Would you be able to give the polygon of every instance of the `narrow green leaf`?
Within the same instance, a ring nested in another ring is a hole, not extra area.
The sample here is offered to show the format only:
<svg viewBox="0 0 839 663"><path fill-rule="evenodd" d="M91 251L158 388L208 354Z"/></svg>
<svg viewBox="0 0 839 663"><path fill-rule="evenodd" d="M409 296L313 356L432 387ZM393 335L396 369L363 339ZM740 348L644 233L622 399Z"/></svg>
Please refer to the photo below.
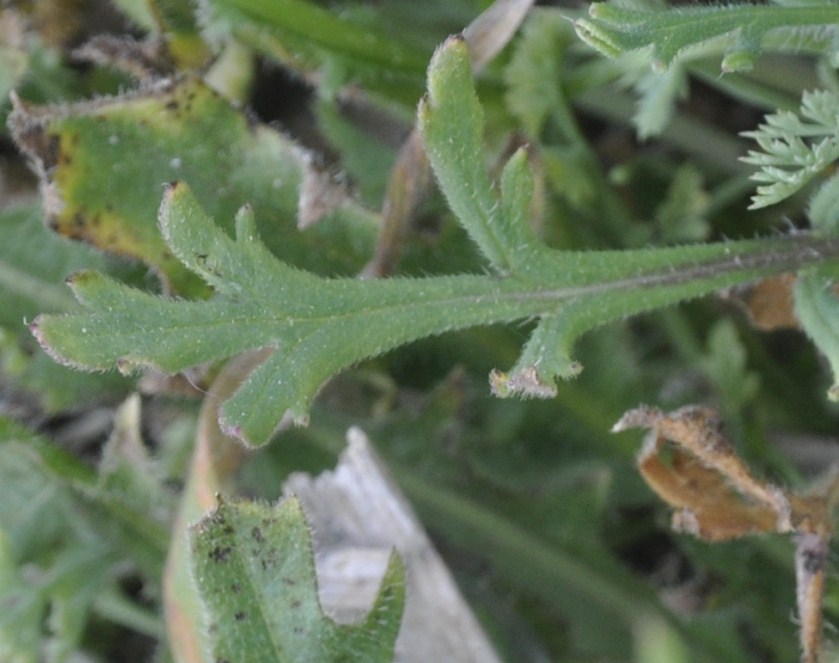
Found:
<svg viewBox="0 0 839 663"><path fill-rule="evenodd" d="M326 58L333 58L354 72L373 80L401 76L421 80L429 55L410 48L369 27L363 27L346 20L337 14L305 0L203 0L202 19L207 35L214 40L234 36L250 46L292 65L306 69L322 64Z"/></svg>
<svg viewBox="0 0 839 663"><path fill-rule="evenodd" d="M669 244L680 242L701 241L707 239L710 232L710 225L706 217L710 197L705 188L702 176L696 168L691 165L685 165L678 168L674 174L664 198L655 210L655 220L662 243Z"/></svg>
<svg viewBox="0 0 839 663"><path fill-rule="evenodd" d="M135 564L151 577L156 577L162 565L167 536L165 527L150 517L142 508L124 501L119 493L97 485L96 476L90 468L68 453L49 441L0 419L0 502L4 505L0 512L0 527L5 529L16 555L23 557L40 548L50 556L59 541L71 531L101 548L106 540L118 545L129 539Z"/></svg>
<svg viewBox="0 0 839 663"><path fill-rule="evenodd" d="M501 201L501 212L499 221L503 227L501 232L513 255L523 254L516 258L519 271L525 270L533 252L532 247L537 245L537 238L531 227L531 205L535 187L533 174L529 164L527 150L521 147L508 161L503 170L500 183Z"/></svg>
<svg viewBox="0 0 839 663"><path fill-rule="evenodd" d="M162 473L147 451L141 435L140 408L140 396L134 393L117 410L114 417L114 427L103 449L98 469L98 489L109 496L115 502L119 501L128 507L142 512L165 528L169 526L174 510L174 496L164 488Z"/></svg>
<svg viewBox="0 0 839 663"><path fill-rule="evenodd" d="M726 419L733 419L735 414L742 411L750 400L754 398L759 388L760 380L757 374L749 370L747 364L747 351L740 337L734 322L729 319L722 319L713 326L708 335L707 352L697 363L698 367L707 375L711 383L716 385L724 409L722 414L732 414Z"/></svg>
<svg viewBox="0 0 839 663"><path fill-rule="evenodd" d="M311 536L298 500L288 497L275 508L248 502L236 503L220 502L215 511L193 527L190 534L193 568L206 613L208 646L215 660L242 663L318 663L324 661L342 661L364 663L391 662L404 604L404 571L397 555L391 557L378 595L368 616L358 624L346 626L337 624L322 613L318 598Z"/></svg>
<svg viewBox="0 0 839 663"><path fill-rule="evenodd" d="M474 86L467 42L461 37L452 37L435 52L429 68L427 96L420 105L418 121L434 171L452 209L492 266L501 273L509 273L522 262L516 254L525 253L529 246L521 244L523 228L512 220L505 221L503 217L505 211L500 207L498 197L492 190L488 176L483 166L485 162L483 143L483 114Z"/></svg>

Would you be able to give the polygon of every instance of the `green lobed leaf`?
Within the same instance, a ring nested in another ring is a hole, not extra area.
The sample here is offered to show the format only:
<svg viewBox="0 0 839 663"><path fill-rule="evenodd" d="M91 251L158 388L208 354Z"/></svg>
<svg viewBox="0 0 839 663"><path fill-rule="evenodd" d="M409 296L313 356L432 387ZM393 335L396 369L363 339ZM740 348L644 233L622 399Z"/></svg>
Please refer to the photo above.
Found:
<svg viewBox="0 0 839 663"><path fill-rule="evenodd" d="M333 374L365 358L419 338L452 329L534 315L556 298L556 293L530 294L528 284L489 277L468 276L386 280L365 282L349 279L323 279L280 262L256 238L251 214L241 213L237 222L237 239L231 239L207 217L185 184L170 188L161 208L161 226L174 254L220 292L220 296L208 302L176 301L141 292L95 272L81 272L69 281L79 299L92 314L39 317L32 330L58 361L90 369L105 369L117 362L125 372L140 364L151 364L169 372L265 345L276 348L274 355L258 368L221 411L228 431L250 442L263 443L287 410L299 421L305 421L308 406L319 385Z"/></svg>
<svg viewBox="0 0 839 663"><path fill-rule="evenodd" d="M70 283L89 313L38 317L32 328L42 344L59 360L83 368L104 369L116 363L125 371L147 363L169 372L265 345L276 349L222 408L222 423L229 432L252 444L265 442L286 410L299 422L304 422L311 400L321 383L337 372L365 358L422 337L453 329L543 315L559 319L533 359L537 367L574 366L568 355L575 339L593 326L770 273L825 259L839 250L832 240L801 237L627 252L592 252L571 257L590 259L586 267L559 280L551 269L542 283L488 276L459 276L365 282L349 279L324 279L278 262L256 238L249 213L239 214L236 240L230 238L206 216L184 184L170 188L161 210L161 223L174 254L218 289L220 296L205 302L178 301L141 292L94 272L81 272ZM551 383L555 374L547 372L539 380Z"/></svg>
<svg viewBox="0 0 839 663"><path fill-rule="evenodd" d="M193 569L205 610L207 646L215 660L242 663L318 663L322 661L342 661L364 663L390 663L404 605L404 570L397 555L392 555L375 602L368 615L357 625L338 625L322 612L318 596L311 536L299 500L289 497L274 507L248 502L220 502L215 510L192 528L190 535Z"/></svg>
<svg viewBox="0 0 839 663"><path fill-rule="evenodd" d="M596 2L589 7L589 19L577 19L574 24L579 37L607 57L617 57L628 51L652 46L653 63L662 68L670 65L676 56L689 47L704 46L716 39L725 37L724 47L723 71L737 71L751 68L754 58L773 36L777 40L772 46L783 49L800 44L803 48L804 37L792 31L813 28L810 47L822 52L833 48L832 38L839 15L839 8L831 4L785 7L746 4L718 6L678 7L662 11L639 10L605 2Z"/></svg>
<svg viewBox="0 0 839 663"><path fill-rule="evenodd" d="M468 54L462 40L453 39L440 49L432 64L433 93L421 112L429 154L441 186L463 224L505 274L386 279L364 282L346 278L325 279L282 263L257 239L253 213L246 209L237 215L235 239L230 237L206 215L185 183L168 188L160 213L161 230L174 256L218 291L211 301L176 301L138 291L95 272L82 272L70 280L76 295L89 313L39 317L31 328L44 347L61 362L88 369L105 369L116 364L126 372L139 365L151 365L170 372L264 346L275 350L220 409L223 429L250 444L264 444L285 414L305 424L310 403L324 380L362 360L423 337L466 327L545 317L511 376L495 373L496 392L543 396L554 393L556 378L574 376L581 368L569 355L577 337L596 326L767 275L833 259L839 252L839 240L802 235L761 240L625 251L559 252L538 244L524 224L532 183L523 151L514 156L502 175L501 200L491 188L480 157L480 112L471 83ZM454 89L466 96L467 116L463 112Z"/></svg>
<svg viewBox="0 0 839 663"><path fill-rule="evenodd" d="M301 187L321 177L310 164L310 155L273 129L247 120L246 115L196 78L166 83L128 95L64 108L38 109L19 104L9 121L18 144L36 162L43 181L50 223L62 234L91 242L103 249L141 259L158 270L177 292L195 292L194 278L168 253L154 222L164 182L185 179L222 223L229 223L237 209L247 202L255 208L263 224L261 231L266 243L277 255L314 271L353 273L362 267L374 241L375 217L348 201L337 203L338 210L302 233L295 232L301 204Z"/></svg>

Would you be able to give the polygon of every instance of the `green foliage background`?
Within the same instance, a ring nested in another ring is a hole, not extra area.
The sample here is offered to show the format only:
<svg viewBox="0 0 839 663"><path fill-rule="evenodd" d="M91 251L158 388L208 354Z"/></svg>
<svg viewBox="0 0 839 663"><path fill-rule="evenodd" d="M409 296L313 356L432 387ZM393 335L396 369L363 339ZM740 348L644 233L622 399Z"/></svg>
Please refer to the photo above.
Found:
<svg viewBox="0 0 839 663"><path fill-rule="evenodd" d="M232 305L249 304L247 276L276 275L250 306L284 306L307 323L305 306L432 298L473 284L480 298L488 270L530 268L551 248L575 257L567 264L620 273L623 254L607 253L598 266L579 251L670 248L637 253L665 274L730 246L782 254L785 238L772 236L814 226L828 241L835 229L835 182L829 186L839 121L795 119L804 89L836 96L832 4L802 9L770 5L750 33L734 14L659 48L655 32L716 16L710 7L668 12L655 2L634 9L597 5L589 18L579 6L533 8L517 35L474 79L460 60L461 87L432 92L422 116L426 139L453 150L431 156L445 196L429 187L397 246L400 258L389 282L364 283L352 279L375 255L383 208L396 195L389 178L426 88L426 69L436 46L461 30L490 3L477 1L306 2L242 0L13 4L0 19L0 92L15 91L20 100L2 139L0 278L3 417L0 429L0 660L171 660L162 610L161 578L202 392L220 364L205 365L188 377L199 389L176 393L175 384L115 373L80 373L50 361L25 327L40 313L39 337L48 335L45 320L89 322L62 279L70 274L84 304L101 304L99 357L83 356L87 349L56 349L65 361L99 369L152 364L174 371L261 345L274 331L240 325L235 341L202 355L199 334L160 344L155 334L181 315L224 319ZM371 437L426 524L505 661L793 661L797 655L791 542L772 536L712 545L669 532L667 513L634 471L635 436L609 434L611 426L626 408L652 402L664 410L699 402L719 409L740 452L761 474L799 488L835 458L836 408L828 401L829 371L802 332L755 330L736 303L716 296L623 319L653 307L649 302L594 320L574 347L574 366L557 361L544 381L584 370L547 400L496 399L489 394L489 371L528 366L528 338L555 340L545 309L486 315L468 324L506 323L419 338L468 323L451 322L469 313L441 304L420 334L401 317L399 343L368 333L373 346L319 368L327 376L360 358L376 355L328 382L308 408L320 372L286 404L308 427L284 430L243 464L236 492L276 500L284 476L332 467L349 425L360 425ZM753 166L780 166L753 154L748 164L738 159L756 146L738 133L756 132L766 113L788 112L771 125L784 127L790 144L784 154L807 160L781 194L748 213ZM825 285L835 275L835 265L805 271L798 286L798 316L835 367L836 299ZM159 37L163 48L137 69L139 41L81 63L73 48L99 34L87 19L106 6L101 34ZM143 387L143 416L121 409L114 434L104 428L73 438L67 422L91 422L103 408L114 409L132 391ZM517 219L501 233L536 253L498 254L469 217ZM161 307L140 338L150 347L111 350L126 315ZM157 214L165 182L186 180L174 189L183 205L161 222ZM739 282L697 279L697 291L677 291L658 306ZM839 593L830 581L825 602L827 622L839 620ZM273 410L248 430L257 444L274 428ZM299 203L301 192L316 190L315 211ZM382 592L398 594L398 568ZM41 192L23 164L41 169ZM568 284L587 283L588 275L569 271ZM817 440L808 466L802 440ZM517 288L541 284L536 269ZM300 217L323 218L300 230ZM801 266L779 260L770 271Z"/></svg>

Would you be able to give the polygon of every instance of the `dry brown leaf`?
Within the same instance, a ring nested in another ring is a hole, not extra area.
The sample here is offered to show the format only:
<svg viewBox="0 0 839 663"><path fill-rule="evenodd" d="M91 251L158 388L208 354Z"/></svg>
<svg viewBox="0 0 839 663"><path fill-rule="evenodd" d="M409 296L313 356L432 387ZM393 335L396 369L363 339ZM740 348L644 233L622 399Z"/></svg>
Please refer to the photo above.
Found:
<svg viewBox="0 0 839 663"><path fill-rule="evenodd" d="M689 406L666 415L656 408L642 407L626 412L613 428L614 433L633 428L648 428L650 432L638 457L638 465L641 475L657 495L674 509L673 528L712 542L732 539L755 533L794 533L796 543L795 563L802 658L803 663L817 663L822 649L822 604L825 580L825 567L832 530L832 512L839 497L839 472L834 472L816 489L805 495L797 494L756 478L721 433L719 420L714 412L706 408Z"/></svg>
<svg viewBox="0 0 839 663"><path fill-rule="evenodd" d="M800 326L794 312L793 286L796 278L794 274L787 273L766 278L752 285L734 292L730 297L744 308L754 326L762 331L770 331L780 329L796 329Z"/></svg>

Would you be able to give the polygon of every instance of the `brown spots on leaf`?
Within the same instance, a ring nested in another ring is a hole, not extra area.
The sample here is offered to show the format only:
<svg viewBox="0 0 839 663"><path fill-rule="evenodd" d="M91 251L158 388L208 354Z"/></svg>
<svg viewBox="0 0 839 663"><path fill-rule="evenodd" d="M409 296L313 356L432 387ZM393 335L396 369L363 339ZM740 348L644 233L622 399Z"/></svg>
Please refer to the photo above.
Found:
<svg viewBox="0 0 839 663"><path fill-rule="evenodd" d="M264 538L260 528L255 526L254 526L251 532L252 538L258 543L263 543L265 539Z"/></svg>
<svg viewBox="0 0 839 663"><path fill-rule="evenodd" d="M209 556L211 560L217 563L224 563L228 561L233 549L232 546L217 546L210 551Z"/></svg>
<svg viewBox="0 0 839 663"><path fill-rule="evenodd" d="M234 620L237 621L242 621L246 619L247 615L248 614L244 611L238 611L234 613Z"/></svg>

